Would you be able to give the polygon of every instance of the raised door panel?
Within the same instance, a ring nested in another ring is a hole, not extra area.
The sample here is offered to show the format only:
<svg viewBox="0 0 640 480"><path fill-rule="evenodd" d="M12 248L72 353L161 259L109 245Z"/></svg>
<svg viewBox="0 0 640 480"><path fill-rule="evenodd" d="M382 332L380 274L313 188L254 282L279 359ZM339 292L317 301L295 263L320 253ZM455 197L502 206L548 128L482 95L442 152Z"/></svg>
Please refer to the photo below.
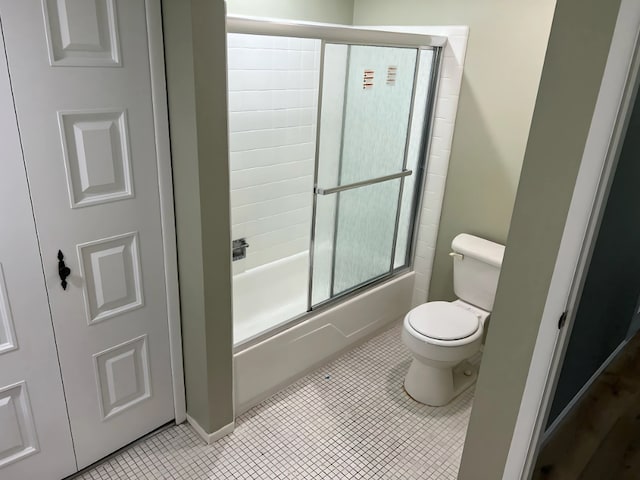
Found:
<svg viewBox="0 0 640 480"><path fill-rule="evenodd" d="M38 452L38 445L33 417L27 391L26 383L24 381L17 384L0 388L0 430L2 434L0 438L0 468L23 459L27 456Z"/></svg>
<svg viewBox="0 0 640 480"><path fill-rule="evenodd" d="M78 246L78 255L80 259L81 276L84 278L83 289L87 320L90 324L114 317L143 306L142 283L137 231L83 244Z"/></svg>
<svg viewBox="0 0 640 480"><path fill-rule="evenodd" d="M67 185L71 207L74 208L133 197L133 192L127 132L126 110L107 111L101 110L88 112L58 112L64 158L67 175Z"/></svg>
<svg viewBox="0 0 640 480"><path fill-rule="evenodd" d="M0 263L0 355L16 349L17 347L17 341L15 335L15 329L13 325L13 318L9 303L8 295L2 263Z"/></svg>
<svg viewBox="0 0 640 480"><path fill-rule="evenodd" d="M120 66L119 41L115 0L47 0L43 2L49 59L51 66L97 66L101 67Z"/></svg>
<svg viewBox="0 0 640 480"><path fill-rule="evenodd" d="M58 480L76 471L76 466L47 298L21 149L4 49L3 36L0 31L0 144L2 148L0 183L0 225L4 226L0 240L0 480ZM0 20L3 27L12 21L0 4Z"/></svg>
<svg viewBox="0 0 640 480"><path fill-rule="evenodd" d="M147 336L142 336L94 355L102 418L106 419L130 408L151 396L151 391L147 342Z"/></svg>
<svg viewBox="0 0 640 480"><path fill-rule="evenodd" d="M77 460L81 469L174 418L162 237L145 0L59 0L29 1L0 0L0 7L14 18L6 27L8 61L14 83L14 95L34 209ZM64 290L59 283L56 255L60 249L71 272Z"/></svg>

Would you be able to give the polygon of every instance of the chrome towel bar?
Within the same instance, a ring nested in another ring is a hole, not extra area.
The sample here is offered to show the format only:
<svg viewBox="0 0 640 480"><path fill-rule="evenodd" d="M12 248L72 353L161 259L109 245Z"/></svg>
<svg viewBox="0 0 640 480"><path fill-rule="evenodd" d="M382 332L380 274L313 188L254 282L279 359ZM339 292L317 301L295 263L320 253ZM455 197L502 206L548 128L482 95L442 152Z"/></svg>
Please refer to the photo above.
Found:
<svg viewBox="0 0 640 480"><path fill-rule="evenodd" d="M403 171L393 174L353 183L329 188L315 187L314 192L318 195L328 195L352 189L379 183L398 178L409 176L413 173L412 170L403 170Z"/></svg>

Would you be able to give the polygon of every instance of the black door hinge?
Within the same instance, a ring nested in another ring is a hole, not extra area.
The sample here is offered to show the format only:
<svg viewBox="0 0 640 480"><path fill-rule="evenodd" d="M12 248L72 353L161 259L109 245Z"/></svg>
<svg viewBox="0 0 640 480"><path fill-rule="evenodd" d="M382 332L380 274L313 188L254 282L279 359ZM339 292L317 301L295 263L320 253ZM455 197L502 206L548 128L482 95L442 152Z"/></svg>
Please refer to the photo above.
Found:
<svg viewBox="0 0 640 480"><path fill-rule="evenodd" d="M558 322L558 329L562 329L566 322L568 311L564 311L561 315Z"/></svg>

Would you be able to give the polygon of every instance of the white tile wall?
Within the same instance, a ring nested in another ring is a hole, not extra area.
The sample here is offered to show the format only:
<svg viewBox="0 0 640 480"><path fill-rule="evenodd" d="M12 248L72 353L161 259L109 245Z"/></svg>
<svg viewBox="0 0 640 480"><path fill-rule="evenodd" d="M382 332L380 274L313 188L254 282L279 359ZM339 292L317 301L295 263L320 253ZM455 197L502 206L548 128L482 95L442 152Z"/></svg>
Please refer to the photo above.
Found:
<svg viewBox="0 0 640 480"><path fill-rule="evenodd" d="M234 273L290 256L308 249L310 229L314 164L320 51L320 42L316 40L252 35L228 34L229 112L232 227L233 238L245 237L250 245L246 259L234 262Z"/></svg>
<svg viewBox="0 0 640 480"><path fill-rule="evenodd" d="M416 306L427 301L435 254L435 250L444 194L461 84L469 30L467 26L439 26L431 27L410 28L416 33L447 36L448 42L445 48L435 110L432 140L428 160L427 175L417 243L415 264L416 276L412 305Z"/></svg>
<svg viewBox="0 0 640 480"><path fill-rule="evenodd" d="M469 26L386 26L384 27L362 27L393 31L444 36L448 38L444 54L437 98L435 108L435 117L428 161L426 182L417 240L415 266L416 277L412 301L413 307L427 301L429 287L432 271L445 186L458 103L469 31Z"/></svg>

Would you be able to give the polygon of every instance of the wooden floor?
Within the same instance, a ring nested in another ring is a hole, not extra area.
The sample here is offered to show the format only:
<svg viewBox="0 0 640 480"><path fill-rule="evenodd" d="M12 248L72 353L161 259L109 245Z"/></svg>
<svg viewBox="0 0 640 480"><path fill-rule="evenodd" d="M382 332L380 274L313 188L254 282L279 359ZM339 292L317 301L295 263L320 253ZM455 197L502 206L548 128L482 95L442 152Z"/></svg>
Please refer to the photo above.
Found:
<svg viewBox="0 0 640 480"><path fill-rule="evenodd" d="M640 479L640 336L636 335L594 383L578 405L569 415L553 436L540 452L533 477L534 480L636 480Z"/></svg>

